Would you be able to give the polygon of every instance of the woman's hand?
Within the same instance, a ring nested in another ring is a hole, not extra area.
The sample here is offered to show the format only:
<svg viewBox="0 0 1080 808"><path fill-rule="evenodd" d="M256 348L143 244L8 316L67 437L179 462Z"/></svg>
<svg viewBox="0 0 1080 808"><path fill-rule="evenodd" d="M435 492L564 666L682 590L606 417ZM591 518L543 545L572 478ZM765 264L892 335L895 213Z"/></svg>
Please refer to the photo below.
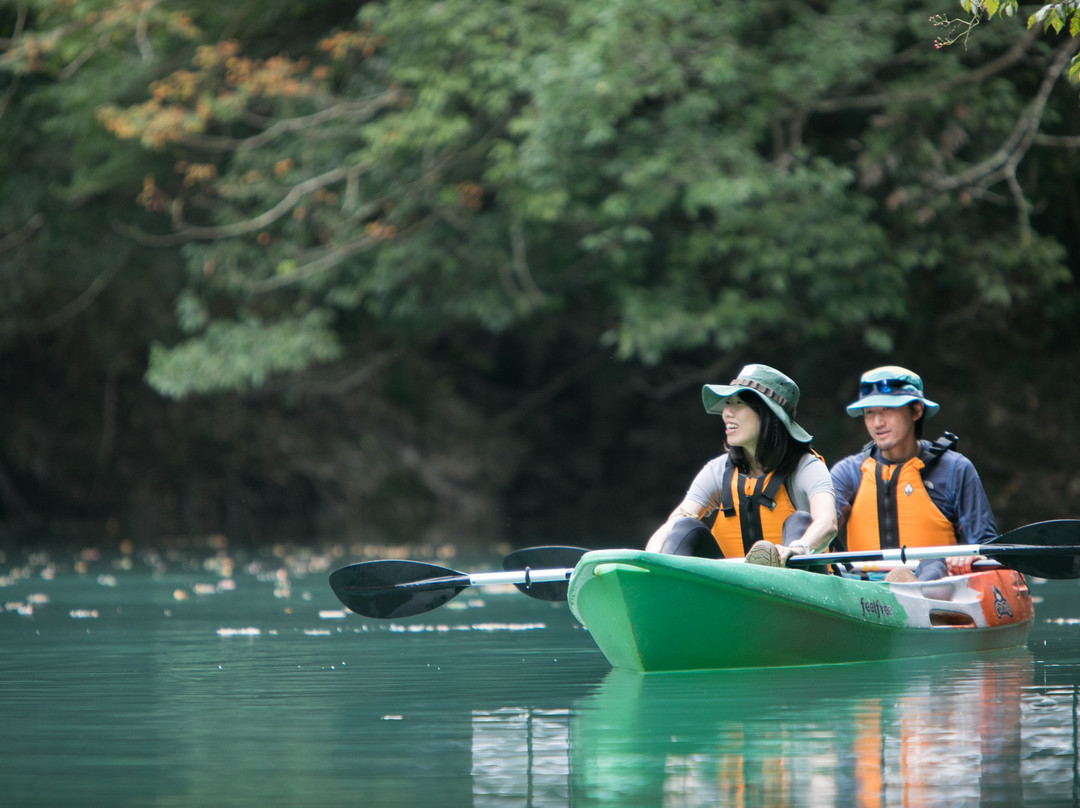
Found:
<svg viewBox="0 0 1080 808"><path fill-rule="evenodd" d="M801 540L793 542L789 545L778 545L778 550L782 566L786 566L791 557L797 555L804 555L808 553L808 547Z"/></svg>

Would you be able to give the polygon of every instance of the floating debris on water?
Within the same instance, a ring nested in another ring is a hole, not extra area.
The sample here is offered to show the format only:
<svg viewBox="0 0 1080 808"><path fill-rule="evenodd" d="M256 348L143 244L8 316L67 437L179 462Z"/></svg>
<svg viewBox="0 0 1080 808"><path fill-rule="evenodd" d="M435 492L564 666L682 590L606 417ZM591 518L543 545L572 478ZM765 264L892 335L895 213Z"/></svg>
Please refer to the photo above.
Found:
<svg viewBox="0 0 1080 808"><path fill-rule="evenodd" d="M486 606L486 600L478 598L472 598L470 599L455 600L445 604L444 608L451 610L464 610L472 608L482 608Z"/></svg>
<svg viewBox="0 0 1080 808"><path fill-rule="evenodd" d="M100 616L98 610L94 609L74 609L69 611L69 617L76 619L96 619Z"/></svg>
<svg viewBox="0 0 1080 808"><path fill-rule="evenodd" d="M117 580L115 576L110 574L102 574L97 577L97 584L108 587L117 587Z"/></svg>
<svg viewBox="0 0 1080 808"><path fill-rule="evenodd" d="M408 625L392 624L388 626L388 630L395 633L424 633L428 632L441 633L455 631L480 631L485 632L541 630L547 628L546 623L483 623L470 625L418 624Z"/></svg>
<svg viewBox="0 0 1080 808"><path fill-rule="evenodd" d="M291 584L289 579L288 570L284 568L279 568L275 573L273 578L274 584L274 597L281 599L287 599L291 597Z"/></svg>
<svg viewBox="0 0 1080 808"><path fill-rule="evenodd" d="M347 615L346 610L320 610L318 614L320 619L345 619Z"/></svg>
<svg viewBox="0 0 1080 808"><path fill-rule="evenodd" d="M1055 625L1080 625L1080 618L1072 617L1068 618L1062 617L1051 619L1048 618L1042 622Z"/></svg>
<svg viewBox="0 0 1080 808"><path fill-rule="evenodd" d="M261 636L261 629L253 627L239 628L223 628L217 629L217 634L222 637L249 636Z"/></svg>

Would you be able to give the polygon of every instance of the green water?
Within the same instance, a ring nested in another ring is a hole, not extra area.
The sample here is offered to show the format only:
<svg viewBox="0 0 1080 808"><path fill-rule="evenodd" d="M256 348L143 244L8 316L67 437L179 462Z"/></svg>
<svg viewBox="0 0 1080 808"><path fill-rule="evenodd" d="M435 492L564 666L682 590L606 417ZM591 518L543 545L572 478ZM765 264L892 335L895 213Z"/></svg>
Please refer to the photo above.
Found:
<svg viewBox="0 0 1080 808"><path fill-rule="evenodd" d="M327 559L238 561L138 559L120 567L106 560L73 561L40 557L0 566L0 806L23 806L713 806L1021 806L1080 806L1077 721L1080 672L1080 583L1033 583L1038 615L1027 649L990 656L958 656L904 663L646 676L613 671L563 605L534 601L518 593L469 591L438 611L390 624L344 613L326 584Z"/></svg>

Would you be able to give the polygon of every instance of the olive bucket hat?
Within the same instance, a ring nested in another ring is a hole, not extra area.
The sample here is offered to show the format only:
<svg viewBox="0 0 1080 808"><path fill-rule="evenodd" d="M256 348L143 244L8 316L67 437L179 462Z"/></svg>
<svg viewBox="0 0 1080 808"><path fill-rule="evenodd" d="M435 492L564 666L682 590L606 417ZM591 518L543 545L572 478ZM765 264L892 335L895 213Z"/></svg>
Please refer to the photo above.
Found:
<svg viewBox="0 0 1080 808"><path fill-rule="evenodd" d="M728 385L704 385L702 392L703 403L707 413L721 414L728 398L747 390L758 395L783 424L791 436L797 441L803 443L810 443L813 437L794 421L800 396L799 386L790 378L772 367L758 364L744 366L736 378Z"/></svg>
<svg viewBox="0 0 1080 808"><path fill-rule="evenodd" d="M860 379L860 398L846 407L847 413L852 417L861 417L864 409L874 407L895 408L917 401L923 402L926 419L938 413L939 405L925 397L922 380L920 376L905 368L897 366L884 366L864 372Z"/></svg>

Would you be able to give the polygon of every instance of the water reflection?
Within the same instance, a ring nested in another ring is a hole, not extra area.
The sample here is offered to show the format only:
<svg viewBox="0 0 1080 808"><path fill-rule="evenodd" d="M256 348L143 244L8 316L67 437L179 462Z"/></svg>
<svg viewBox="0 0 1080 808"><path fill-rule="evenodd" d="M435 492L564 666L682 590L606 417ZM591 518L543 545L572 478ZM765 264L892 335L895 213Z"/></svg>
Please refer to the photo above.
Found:
<svg viewBox="0 0 1080 808"><path fill-rule="evenodd" d="M1075 737L1068 741L1072 765L1064 766L1053 738L1068 726L1075 736L1075 697L1033 688L1034 663L1026 651L999 656L817 668L650 675L612 670L596 693L576 705L570 733L575 804L782 806L1009 806L1075 803Z"/></svg>
<svg viewBox="0 0 1080 808"><path fill-rule="evenodd" d="M43 805L414 806L552 807L557 806L844 806L1077 806L1077 688L1080 684L1080 602L1075 581L1039 586L1038 615L1027 651L833 667L657 675L614 672L564 606L523 598L516 592L478 592L450 607L397 624L342 614L321 572L256 570L224 580L201 563L170 571L102 570L0 573L0 760L0 803L6 808Z"/></svg>
<svg viewBox="0 0 1080 808"><path fill-rule="evenodd" d="M829 806L951 806L1077 805L1077 687L1057 688L1038 682L1045 674L1029 653L1022 651L912 662L795 669L647 675L611 670L592 694L578 700L567 710L508 706L472 711L472 805L491 806L617 805L622 806L771 806L777 808Z"/></svg>
<svg viewBox="0 0 1080 808"><path fill-rule="evenodd" d="M492 712L476 711L473 716L472 768L474 805L539 808L567 806L569 791L569 758L568 754L569 710L543 710L508 708ZM522 760L524 777L513 769L507 770L507 758Z"/></svg>

